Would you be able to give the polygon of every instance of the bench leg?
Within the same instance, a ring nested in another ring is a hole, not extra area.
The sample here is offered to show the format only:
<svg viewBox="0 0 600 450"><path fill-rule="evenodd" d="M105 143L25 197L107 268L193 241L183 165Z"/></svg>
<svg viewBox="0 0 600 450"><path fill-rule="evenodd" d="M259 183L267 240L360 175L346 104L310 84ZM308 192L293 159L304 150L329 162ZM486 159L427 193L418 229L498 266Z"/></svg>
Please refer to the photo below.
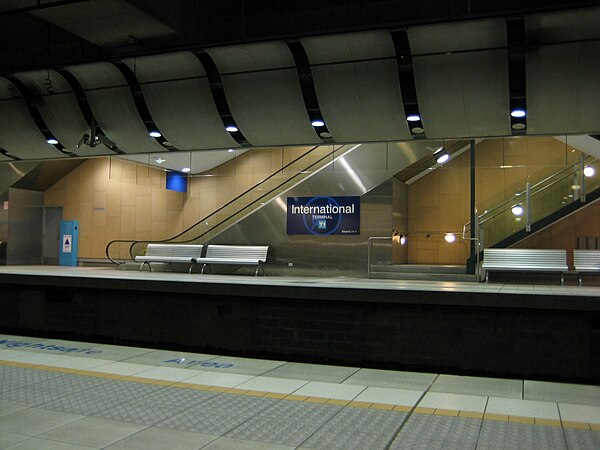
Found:
<svg viewBox="0 0 600 450"><path fill-rule="evenodd" d="M146 261L144 261L141 265L139 271L143 271L143 268L145 264L147 264L150 272L152 271L150 263Z"/></svg>
<svg viewBox="0 0 600 450"><path fill-rule="evenodd" d="M204 270L208 267L210 273L210 268L209 264L205 263L204 263L200 273L203 274L204 274Z"/></svg>
<svg viewBox="0 0 600 450"><path fill-rule="evenodd" d="M582 275L580 274L578 274L578 286L582 286Z"/></svg>
<svg viewBox="0 0 600 450"><path fill-rule="evenodd" d="M192 272L192 270L195 264L192 262L190 265L188 272L188 274L191 274Z"/></svg>
<svg viewBox="0 0 600 450"><path fill-rule="evenodd" d="M255 273L255 276L258 276L259 271L263 270L262 271L263 277L265 273L264 270L264 269L260 263L257 266Z"/></svg>
<svg viewBox="0 0 600 450"><path fill-rule="evenodd" d="M489 281L489 271L486 271L485 279L486 285Z"/></svg>
<svg viewBox="0 0 600 450"><path fill-rule="evenodd" d="M564 275L565 274L561 273L560 281L560 285L563 286L564 284Z"/></svg>

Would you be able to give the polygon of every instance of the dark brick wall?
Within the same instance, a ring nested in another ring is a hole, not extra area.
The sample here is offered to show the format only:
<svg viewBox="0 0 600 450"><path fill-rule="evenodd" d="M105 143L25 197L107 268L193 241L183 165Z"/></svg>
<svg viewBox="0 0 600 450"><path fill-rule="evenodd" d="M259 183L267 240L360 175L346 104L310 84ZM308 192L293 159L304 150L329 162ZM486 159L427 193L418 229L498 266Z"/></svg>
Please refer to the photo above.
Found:
<svg viewBox="0 0 600 450"><path fill-rule="evenodd" d="M32 287L6 284L0 286L0 332L178 349L192 351L393 369L599 383L600 379L600 312L543 309L454 306L427 304L427 297L421 292L414 304L370 301L337 301L232 295L222 296L204 293L179 293L82 288ZM444 293L430 293L437 303Z"/></svg>

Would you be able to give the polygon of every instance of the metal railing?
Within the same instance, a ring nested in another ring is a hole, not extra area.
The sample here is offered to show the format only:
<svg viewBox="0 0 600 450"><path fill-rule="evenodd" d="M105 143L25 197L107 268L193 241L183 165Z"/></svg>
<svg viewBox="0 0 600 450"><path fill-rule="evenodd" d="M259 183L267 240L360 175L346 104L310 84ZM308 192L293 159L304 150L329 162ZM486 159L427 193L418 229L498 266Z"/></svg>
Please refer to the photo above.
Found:
<svg viewBox="0 0 600 450"><path fill-rule="evenodd" d="M202 243L210 239L216 231L224 229L252 212L256 208L272 198L274 194L282 193L327 165L334 160L357 147L349 145L339 145L337 146L316 146L284 166L251 188L247 190L182 232L168 239L156 240L118 239L108 243L105 251L108 259L115 264L119 265L144 253L146 245L150 243L167 243L171 242L184 243ZM311 162L306 161L298 170L293 169L294 165L311 158L317 158ZM114 255L121 245L127 245L125 251L119 252L119 256ZM129 257L124 258L123 253Z"/></svg>
<svg viewBox="0 0 600 450"><path fill-rule="evenodd" d="M593 167L596 173L600 173L600 161L594 157L582 155L581 160L570 165L534 184L526 183L524 190L516 193L513 197L504 201L491 209L477 216L476 234L482 247L488 247L517 231L524 229L529 233L533 223L555 212L565 205L577 201L586 202L586 193L600 186L597 180L593 182L587 181L584 173L585 167ZM471 231L471 223L467 222L463 227L463 234Z"/></svg>

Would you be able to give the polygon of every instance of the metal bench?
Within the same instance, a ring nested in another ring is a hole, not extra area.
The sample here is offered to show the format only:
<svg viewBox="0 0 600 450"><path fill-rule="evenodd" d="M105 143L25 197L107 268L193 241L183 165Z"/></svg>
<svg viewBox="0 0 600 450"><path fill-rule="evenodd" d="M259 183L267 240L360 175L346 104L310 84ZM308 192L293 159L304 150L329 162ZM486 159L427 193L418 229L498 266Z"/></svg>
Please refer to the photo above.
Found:
<svg viewBox="0 0 600 450"><path fill-rule="evenodd" d="M194 259L201 257L202 253L203 245L179 244L148 244L145 255L135 257L135 262L141 262L140 271L142 271L145 264L147 264L150 271L152 270L150 263L185 263L190 265L188 272L191 273L194 264Z"/></svg>
<svg viewBox="0 0 600 450"><path fill-rule="evenodd" d="M600 250L582 250L576 249L573 251L574 259L574 268L578 275L578 283L580 287L582 284L582 272L595 273L600 273Z"/></svg>
<svg viewBox="0 0 600 450"><path fill-rule="evenodd" d="M211 264L231 265L256 265L255 277L261 269L264 276L264 269L262 266L266 261L269 246L249 246L227 245L208 245L205 257L197 257L192 260L196 264L202 264L201 274L203 274L205 269L210 267Z"/></svg>
<svg viewBox="0 0 600 450"><path fill-rule="evenodd" d="M489 271L534 272L560 272L560 284L564 285L564 272L568 271L567 258L567 251L560 249L498 249L490 248L484 250L484 254L482 267L486 272L486 284L489 280Z"/></svg>

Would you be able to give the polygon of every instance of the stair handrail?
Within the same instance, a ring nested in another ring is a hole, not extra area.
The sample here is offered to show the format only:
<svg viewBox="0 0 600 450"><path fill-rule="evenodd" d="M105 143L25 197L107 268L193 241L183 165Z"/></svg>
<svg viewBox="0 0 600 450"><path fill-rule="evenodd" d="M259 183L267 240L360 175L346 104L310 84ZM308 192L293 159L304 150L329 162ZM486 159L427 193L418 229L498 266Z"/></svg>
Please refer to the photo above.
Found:
<svg viewBox="0 0 600 450"><path fill-rule="evenodd" d="M552 174L531 186L530 187L530 195L532 196L554 185L572 173L575 167L575 173L582 162L576 162ZM508 199L489 210L487 210L478 216L478 222L479 226L503 213L507 209L506 205L514 206L515 198L519 197L526 194L527 190L516 193L513 198ZM588 155L583 160L587 162L596 162L598 159L592 156ZM560 177L551 183L549 183L536 190L535 189L546 183L553 178ZM465 229L470 230L471 221L469 221L464 225ZM502 210L492 215L489 214L499 209ZM569 171L571 172L565 174L565 172Z"/></svg>
<svg viewBox="0 0 600 450"><path fill-rule="evenodd" d="M110 241L107 245L105 251L108 260L119 266L121 262L113 260L108 252L111 245L119 243L130 243L129 252L131 259L134 259L133 252L133 247L137 244L142 242L149 243L164 243L173 241L206 221L253 190L285 170L295 163L313 152L323 145L316 145L308 151L293 160L270 175L217 209L205 217L178 234L169 238L161 240L146 240L124 239L118 239ZM292 176L250 203L230 216L222 220L211 228L212 230L225 222L235 215L246 209L251 205L262 199L283 185L329 157L334 156L336 152L346 146L342 144L337 146L332 145L332 150L325 155ZM181 241L181 243L185 243L193 241L203 236L211 230L209 229L200 234L192 239Z"/></svg>

